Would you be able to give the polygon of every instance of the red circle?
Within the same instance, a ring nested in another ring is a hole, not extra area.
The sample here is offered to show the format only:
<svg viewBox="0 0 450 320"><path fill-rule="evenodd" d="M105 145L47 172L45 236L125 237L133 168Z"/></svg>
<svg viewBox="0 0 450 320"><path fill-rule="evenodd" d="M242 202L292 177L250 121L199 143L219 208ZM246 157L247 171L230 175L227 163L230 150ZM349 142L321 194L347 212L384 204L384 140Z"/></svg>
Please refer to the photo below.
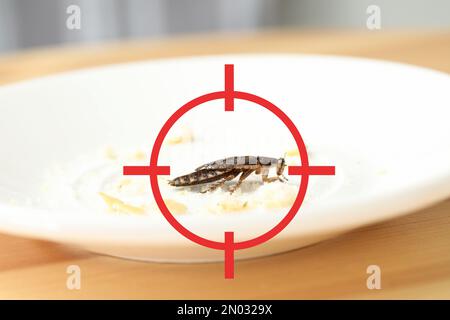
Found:
<svg viewBox="0 0 450 320"><path fill-rule="evenodd" d="M302 174L300 186L297 196L290 210L282 220L270 230L255 238L240 242L236 242L232 244L234 250L244 249L258 245L271 239L284 229L292 220L300 208L305 196L308 184L309 174ZM150 181L153 195L158 206L163 215L170 224L181 234L190 240L198 244L214 249L225 250L225 242L213 241L202 237L190 231L177 221L166 206L161 194L158 183L157 174L150 174ZM187 112L197 106L209 101L225 98L225 91L218 91L201 96L190 101L178 109L165 123L158 134L152 149L150 163L150 167L156 167L160 150L164 139L177 120ZM288 128L295 140L300 154L301 163L303 167L308 167L309 165L306 147L300 134L295 125L283 111L267 100L255 95L245 92L233 91L233 98L250 101L267 109L277 116Z"/></svg>

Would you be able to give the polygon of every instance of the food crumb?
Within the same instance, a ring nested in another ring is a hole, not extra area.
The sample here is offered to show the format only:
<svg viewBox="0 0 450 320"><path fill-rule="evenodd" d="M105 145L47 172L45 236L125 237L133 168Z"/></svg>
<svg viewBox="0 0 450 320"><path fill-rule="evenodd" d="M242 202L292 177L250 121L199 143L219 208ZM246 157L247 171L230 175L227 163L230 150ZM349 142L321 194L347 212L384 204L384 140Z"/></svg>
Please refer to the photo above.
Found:
<svg viewBox="0 0 450 320"><path fill-rule="evenodd" d="M289 149L291 150L287 150L285 153L286 156L289 157L298 157L299 155L299 150L297 149Z"/></svg>
<svg viewBox="0 0 450 320"><path fill-rule="evenodd" d="M143 214L145 210L141 207L133 206L125 203L121 200L117 198L113 197L102 192L99 192L99 194L102 198L108 207L108 210L112 212L124 213L139 214Z"/></svg>
<svg viewBox="0 0 450 320"><path fill-rule="evenodd" d="M170 199L166 199L168 200L164 200L165 203L170 212L174 214L185 214L187 211L187 207L183 204L174 200Z"/></svg>
<svg viewBox="0 0 450 320"><path fill-rule="evenodd" d="M130 185L132 182L132 180L128 178L124 178L126 179L122 179L119 183L117 187L118 190L119 188L119 190L125 186Z"/></svg>
<svg viewBox="0 0 450 320"><path fill-rule="evenodd" d="M185 143L189 143L193 141L194 139L193 131L187 128L183 128L177 133L169 137L168 138L167 143L171 145L173 145Z"/></svg>
<svg viewBox="0 0 450 320"><path fill-rule="evenodd" d="M104 157L110 160L116 160L117 158L117 154L115 150L110 146L109 146L103 150Z"/></svg>
<svg viewBox="0 0 450 320"><path fill-rule="evenodd" d="M287 185L278 184L278 186L272 185L266 187L262 194L262 199L264 199L263 204L265 208L270 209L278 209L287 207L291 207L295 200L298 192L298 188Z"/></svg>
<svg viewBox="0 0 450 320"><path fill-rule="evenodd" d="M248 200L243 200L232 197L220 201L216 203L216 205L209 208L209 211L217 213L218 212L224 213L227 212L234 212L243 211L249 209L250 207Z"/></svg>
<svg viewBox="0 0 450 320"><path fill-rule="evenodd" d="M146 159L146 155L144 151L140 150L139 150L134 153L133 158L136 160L144 160Z"/></svg>

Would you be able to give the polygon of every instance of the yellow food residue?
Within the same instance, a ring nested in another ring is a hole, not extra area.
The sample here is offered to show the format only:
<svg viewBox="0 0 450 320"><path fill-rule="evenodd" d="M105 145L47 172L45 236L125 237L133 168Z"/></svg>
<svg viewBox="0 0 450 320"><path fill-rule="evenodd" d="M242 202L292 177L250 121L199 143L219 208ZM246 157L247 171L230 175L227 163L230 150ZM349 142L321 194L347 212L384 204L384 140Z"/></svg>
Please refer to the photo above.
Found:
<svg viewBox="0 0 450 320"><path fill-rule="evenodd" d="M286 151L285 155L288 157L294 157L299 156L299 150L297 149L293 149Z"/></svg>
<svg viewBox="0 0 450 320"><path fill-rule="evenodd" d="M117 198L113 197L102 192L99 192L99 194L102 198L108 207L108 209L112 212L124 213L137 214L144 214L145 212L144 208L130 205Z"/></svg>
<svg viewBox="0 0 450 320"><path fill-rule="evenodd" d="M124 180L123 178L117 186L117 190L118 188L119 190L125 186L127 186L131 184L132 182L132 180L128 178L125 178Z"/></svg>
<svg viewBox="0 0 450 320"><path fill-rule="evenodd" d="M278 192L275 190L267 190L264 193L264 207L270 209L278 209L292 206L297 196L297 192L296 188L285 187Z"/></svg>
<svg viewBox="0 0 450 320"><path fill-rule="evenodd" d="M194 136L192 130L185 128L184 127L181 131L173 135L168 137L167 142L168 144L173 145L185 143L189 143L193 141L194 140Z"/></svg>
<svg viewBox="0 0 450 320"><path fill-rule="evenodd" d="M110 146L109 146L105 148L104 148L103 152L105 157L110 160L115 160L119 157L118 156L115 150Z"/></svg>
<svg viewBox="0 0 450 320"><path fill-rule="evenodd" d="M249 203L247 200L243 200L237 199L233 197L234 198L230 198L222 200L216 203L216 205L209 208L209 211L214 212L237 212L250 209L249 208Z"/></svg>
<svg viewBox="0 0 450 320"><path fill-rule="evenodd" d="M144 151L140 150L139 150L134 153L133 158L136 160L145 160L146 158L146 153Z"/></svg>
<svg viewBox="0 0 450 320"><path fill-rule="evenodd" d="M165 199L164 201L167 207L171 213L176 214L185 214L187 211L187 207L183 204L174 200L170 199Z"/></svg>

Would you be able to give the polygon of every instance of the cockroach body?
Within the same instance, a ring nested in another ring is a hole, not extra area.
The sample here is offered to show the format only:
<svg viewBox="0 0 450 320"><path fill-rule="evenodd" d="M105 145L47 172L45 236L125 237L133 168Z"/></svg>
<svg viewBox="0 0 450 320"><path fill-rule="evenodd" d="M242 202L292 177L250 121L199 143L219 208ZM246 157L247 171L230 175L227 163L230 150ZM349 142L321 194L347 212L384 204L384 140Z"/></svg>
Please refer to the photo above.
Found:
<svg viewBox="0 0 450 320"><path fill-rule="evenodd" d="M282 174L286 165L284 158L275 158L259 156L236 156L210 162L199 167L189 174L181 176L169 181L169 184L176 187L193 186L203 184L209 184L209 187L202 192L212 191L220 187L226 182L235 178L240 174L238 182L230 188L230 193L234 192L251 173L261 174L263 182L272 182L277 181L286 182L287 178ZM268 177L269 171L271 167L276 167L276 177Z"/></svg>

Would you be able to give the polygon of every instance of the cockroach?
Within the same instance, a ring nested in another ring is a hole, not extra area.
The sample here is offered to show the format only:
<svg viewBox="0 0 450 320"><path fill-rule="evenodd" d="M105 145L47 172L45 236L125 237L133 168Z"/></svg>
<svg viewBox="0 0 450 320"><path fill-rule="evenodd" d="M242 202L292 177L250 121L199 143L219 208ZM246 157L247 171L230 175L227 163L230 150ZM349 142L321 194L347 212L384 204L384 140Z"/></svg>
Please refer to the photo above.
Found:
<svg viewBox="0 0 450 320"><path fill-rule="evenodd" d="M251 173L261 174L263 183L278 181L285 182L289 180L283 174L286 165L284 158L275 158L260 156L236 156L214 161L203 165L199 167L193 172L189 174L181 176L169 181L169 184L176 187L191 186L205 184L209 187L201 192L213 191L222 186L227 182L235 178L240 175L238 182L229 188L229 192L233 193ZM276 167L276 177L268 177L270 168Z"/></svg>

